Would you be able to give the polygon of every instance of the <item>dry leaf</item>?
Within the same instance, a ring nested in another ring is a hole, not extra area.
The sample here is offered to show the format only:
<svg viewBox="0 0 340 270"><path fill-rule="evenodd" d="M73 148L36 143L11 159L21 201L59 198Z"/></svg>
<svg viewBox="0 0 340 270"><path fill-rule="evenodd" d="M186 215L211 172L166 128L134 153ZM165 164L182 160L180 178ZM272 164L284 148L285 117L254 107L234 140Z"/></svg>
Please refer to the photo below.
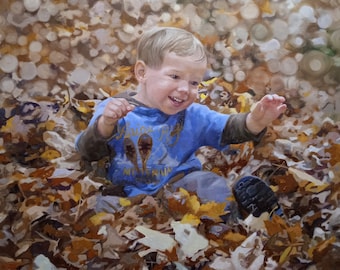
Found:
<svg viewBox="0 0 340 270"><path fill-rule="evenodd" d="M208 240L201 235L197 233L196 229L192 226L189 224L183 224L179 222L173 222L171 223L171 227L173 228L175 235L175 239L180 245L180 254L178 254L178 257L183 259L186 257L190 258L200 251L206 249L208 246Z"/></svg>
<svg viewBox="0 0 340 270"><path fill-rule="evenodd" d="M324 255L332 248L333 242L334 244L337 240L335 236L331 236L330 238L319 243L315 246L311 247L308 251L308 254L309 256L312 260L317 262L321 260Z"/></svg>
<svg viewBox="0 0 340 270"><path fill-rule="evenodd" d="M297 182L298 182L299 186L303 187L307 192L315 193L319 193L329 187L329 183L325 183L306 173L300 170L296 169L290 167L288 170L294 177Z"/></svg>
<svg viewBox="0 0 340 270"><path fill-rule="evenodd" d="M170 236L166 234L147 228L143 226L138 226L134 229L144 235L144 238L139 239L138 242L153 249L154 250L166 251L166 250L170 251L175 247L176 243L174 239Z"/></svg>
<svg viewBox="0 0 340 270"><path fill-rule="evenodd" d="M199 225L201 221L200 218L193 214L185 214L181 220L181 223L185 224L189 224L195 226Z"/></svg>
<svg viewBox="0 0 340 270"><path fill-rule="evenodd" d="M338 55L333 44L338 32L324 24L336 19L331 11L338 9L338 1L324 1L310 5L304 1L251 1L202 1L44 1L43 5L33 7L37 1L7 1L0 6L0 74L0 250L0 269L145 269L264 269L335 269L339 264L339 189L339 97L336 61ZM244 175L256 174L273 185L287 216L283 218L273 217L270 221L266 213L260 218L249 217L245 220L235 219L235 223L221 224L219 217L224 211L224 205L214 203L202 204L195 193L182 190L162 198L144 195L128 198L106 196L103 187L110 183L102 177L105 173L105 161L87 163L81 160L74 146L76 136L85 129L96 105L103 99L136 87L132 64L135 60L137 39L146 28L157 24L184 28L193 32L208 47L210 68L200 86L197 102L221 113L247 112L266 93L284 95L288 108L282 116L267 127L267 133L258 145L251 142L231 146L223 152L204 146L198 152L203 168L225 177L231 183ZM284 73L286 56L302 65L311 48L294 48L294 42L311 35L315 41L320 39L329 41L329 48L319 48L331 64L325 76L309 78L298 64L298 73L289 75ZM293 29L294 35L278 34L280 48L271 51L274 40L259 43L250 35L254 13L258 22L273 30L277 24L302 20L306 27ZM36 74L32 79L25 77L27 62L32 67L27 73ZM146 228L144 236L134 228ZM83 71L83 76L77 77L75 71ZM163 244L165 250L153 249ZM4 64L7 57L14 60Z"/></svg>
<svg viewBox="0 0 340 270"><path fill-rule="evenodd" d="M227 213L225 209L226 207L226 202L224 203L209 202L204 204L203 204L199 207L198 214L199 216L203 217L207 217L213 219L217 221L221 221L221 218L219 218Z"/></svg>

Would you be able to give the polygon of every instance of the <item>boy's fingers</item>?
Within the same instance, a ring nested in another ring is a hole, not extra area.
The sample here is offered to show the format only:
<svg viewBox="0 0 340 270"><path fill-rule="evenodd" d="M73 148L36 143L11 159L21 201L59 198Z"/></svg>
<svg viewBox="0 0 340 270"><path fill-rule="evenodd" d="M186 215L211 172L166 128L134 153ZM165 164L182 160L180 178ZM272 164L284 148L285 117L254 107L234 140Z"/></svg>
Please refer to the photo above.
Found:
<svg viewBox="0 0 340 270"><path fill-rule="evenodd" d="M130 103L127 107L128 111L130 111L134 110L135 106L131 104Z"/></svg>
<svg viewBox="0 0 340 270"><path fill-rule="evenodd" d="M266 101L271 101L284 102L285 100L285 98L276 94L273 94L269 95L269 94L265 96L264 99Z"/></svg>
<svg viewBox="0 0 340 270"><path fill-rule="evenodd" d="M278 109L282 114L287 108L287 105L285 104L283 104L279 106Z"/></svg>
<svg viewBox="0 0 340 270"><path fill-rule="evenodd" d="M273 101L274 100L274 96L272 95L266 95L267 100L269 101Z"/></svg>

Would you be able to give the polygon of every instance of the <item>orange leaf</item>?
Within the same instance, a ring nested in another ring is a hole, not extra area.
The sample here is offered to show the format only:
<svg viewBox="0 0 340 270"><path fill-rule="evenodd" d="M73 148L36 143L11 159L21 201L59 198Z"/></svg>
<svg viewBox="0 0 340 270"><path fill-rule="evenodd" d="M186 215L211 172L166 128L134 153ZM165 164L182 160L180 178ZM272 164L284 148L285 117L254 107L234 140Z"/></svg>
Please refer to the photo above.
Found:
<svg viewBox="0 0 340 270"><path fill-rule="evenodd" d="M337 237L333 236L332 237L319 243L315 246L309 249L308 252L309 257L313 259L313 261L317 262L321 260L328 251L332 248L332 244L336 242L336 238Z"/></svg>
<svg viewBox="0 0 340 270"><path fill-rule="evenodd" d="M295 242L299 240L302 236L302 229L300 223L295 224L294 226L290 227L287 228L287 232L289 236L291 242Z"/></svg>
<svg viewBox="0 0 340 270"><path fill-rule="evenodd" d="M272 220L264 220L265 226L270 237L271 236L272 236L277 234L283 231L283 228L280 226L281 225L276 223L271 221Z"/></svg>
<svg viewBox="0 0 340 270"><path fill-rule="evenodd" d="M340 161L340 144L332 144L332 146L325 151L331 154L330 163L333 166Z"/></svg>
<svg viewBox="0 0 340 270"><path fill-rule="evenodd" d="M59 178L55 177L56 178L49 178L48 181L50 185L50 186L55 187L61 186L65 187L70 185L74 180L71 178L67 177L63 177Z"/></svg>
<svg viewBox="0 0 340 270"><path fill-rule="evenodd" d="M239 233L235 233L230 231L225 235L224 235L223 239L226 240L238 243L244 242L243 241L248 237Z"/></svg>
<svg viewBox="0 0 340 270"><path fill-rule="evenodd" d="M271 237L272 236L283 231L288 227L284 220L280 217L276 215L274 215L272 219L273 220L264 220L265 225L268 233Z"/></svg>
<svg viewBox="0 0 340 270"><path fill-rule="evenodd" d="M28 176L33 177L43 178L47 178L51 176L52 176L55 170L55 167L51 166L47 167L43 167L36 170L29 174L31 175Z"/></svg>

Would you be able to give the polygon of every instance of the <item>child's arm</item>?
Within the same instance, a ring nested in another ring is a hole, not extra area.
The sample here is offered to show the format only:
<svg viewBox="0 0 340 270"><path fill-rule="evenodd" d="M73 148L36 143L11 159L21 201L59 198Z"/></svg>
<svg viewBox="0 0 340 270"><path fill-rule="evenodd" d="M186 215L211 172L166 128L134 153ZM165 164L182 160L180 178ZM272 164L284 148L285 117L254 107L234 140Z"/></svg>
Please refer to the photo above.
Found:
<svg viewBox="0 0 340 270"><path fill-rule="evenodd" d="M223 131L221 141L221 145L224 146L230 144L235 144L242 143L248 141L253 141L256 143L258 143L266 132L266 128L270 123L281 115L285 111L287 106L283 103L285 100L284 98L277 95L266 95L257 103L255 105L254 109L249 113L243 113L231 114Z"/></svg>
<svg viewBox="0 0 340 270"><path fill-rule="evenodd" d="M134 109L134 105L130 104L126 99L122 98L112 98L106 105L102 115L99 117L97 126L99 134L105 138L107 138L111 136L118 120L126 115L126 114Z"/></svg>
<svg viewBox="0 0 340 270"><path fill-rule="evenodd" d="M267 95L262 98L259 102L257 102L253 110L247 115L246 122L246 126L251 133L256 134L260 133L263 130L273 121L279 117L287 108L286 104L284 104L285 98L281 96L275 95Z"/></svg>
<svg viewBox="0 0 340 270"><path fill-rule="evenodd" d="M97 160L109 155L109 149L107 146L107 140L112 136L115 131L117 121L124 116L135 107L129 103L125 98L113 98L108 101L103 110L100 116L90 125L77 137L76 142L76 148L83 158L90 161Z"/></svg>

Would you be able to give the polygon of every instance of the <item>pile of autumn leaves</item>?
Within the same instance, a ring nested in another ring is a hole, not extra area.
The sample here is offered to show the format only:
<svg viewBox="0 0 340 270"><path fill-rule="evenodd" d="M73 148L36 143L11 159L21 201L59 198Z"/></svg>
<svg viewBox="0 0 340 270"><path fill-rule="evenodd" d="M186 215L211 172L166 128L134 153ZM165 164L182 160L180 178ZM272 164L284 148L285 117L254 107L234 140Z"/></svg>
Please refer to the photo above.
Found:
<svg viewBox="0 0 340 270"><path fill-rule="evenodd" d="M195 194L182 189L172 193L165 189L157 196L139 196L131 198L112 196L111 185L97 173L102 170L103 163L83 164L82 169L73 169L79 162L79 156L70 150L74 137L66 137L76 129L73 125L83 126L90 116L91 106L84 111L85 101L79 100L78 105L69 108L63 117L51 111L49 117L29 119L25 127L13 124L22 116L14 114L4 122L1 131L5 147L1 154L0 203L0 269L217 269L306 269L311 266L321 269L335 269L339 263L339 236L340 212L338 206L340 184L335 182L327 183L304 171L287 165L287 161L272 154L268 146L276 140L267 137L262 145L245 144L232 147L230 153L224 153L224 157L211 149L205 153L204 168L233 179L242 174L243 168L265 180L278 194L285 216L268 219L268 212L257 218L250 216L242 220L236 219L226 223L222 221L225 205L213 202L201 203ZM332 166L336 165L338 153L330 152ZM246 94L238 96L238 105L245 104ZM37 106L29 105L32 113L23 116L37 115ZM18 139L13 132L19 133L25 131L26 135ZM201 95L201 101L209 105L207 96ZM334 126L327 134L335 133L339 130ZM238 107L237 111L250 109ZM323 141L320 134L318 145ZM326 170L322 166L320 173Z"/></svg>
<svg viewBox="0 0 340 270"><path fill-rule="evenodd" d="M224 205L213 202L202 204L195 194L190 194L184 188L173 194L166 190L157 197L141 196L126 198L106 195L105 190L110 188L104 180L78 171L58 169L54 166L48 166L37 169L16 170L8 179L1 179L1 214L0 261L1 269L70 269L265 269L306 269L308 265L315 265L322 269L333 269L338 261L338 248L335 235L330 230L315 236L314 228L329 225L338 199L339 186L331 185L323 185L316 193L317 182L302 180L305 175L298 171L292 170L286 175L297 180L295 195L291 195L290 210L286 207L285 211L291 220L275 216L270 220L266 214L258 218L250 216L246 219L230 224L221 223L220 217L224 214ZM317 196L321 192L327 192L328 196L323 200ZM314 215L306 216L312 207Z"/></svg>

